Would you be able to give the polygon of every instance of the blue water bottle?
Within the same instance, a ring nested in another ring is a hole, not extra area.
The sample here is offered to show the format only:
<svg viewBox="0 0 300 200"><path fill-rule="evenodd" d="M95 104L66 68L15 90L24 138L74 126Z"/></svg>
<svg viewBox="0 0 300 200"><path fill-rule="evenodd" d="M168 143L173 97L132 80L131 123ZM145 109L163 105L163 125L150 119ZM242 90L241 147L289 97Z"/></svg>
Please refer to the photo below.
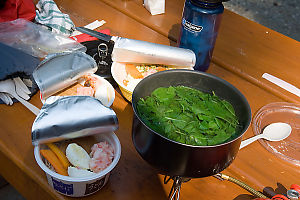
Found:
<svg viewBox="0 0 300 200"><path fill-rule="evenodd" d="M196 55L196 63L194 67L195 70L204 71L208 69L212 55L221 19L222 14L224 10L224 7L222 3L223 0L186 0L183 12L180 34L179 43L179 47L193 50Z"/></svg>

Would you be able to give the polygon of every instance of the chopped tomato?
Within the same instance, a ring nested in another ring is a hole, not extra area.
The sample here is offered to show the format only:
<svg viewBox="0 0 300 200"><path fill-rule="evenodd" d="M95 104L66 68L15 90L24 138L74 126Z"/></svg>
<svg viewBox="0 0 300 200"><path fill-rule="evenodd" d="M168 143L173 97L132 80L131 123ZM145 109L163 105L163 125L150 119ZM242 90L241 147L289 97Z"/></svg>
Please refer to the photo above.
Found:
<svg viewBox="0 0 300 200"><path fill-rule="evenodd" d="M125 69L127 73L128 74L134 78L136 79L140 79L144 78L141 72L138 71L135 65L131 64L126 64L125 67Z"/></svg>
<svg viewBox="0 0 300 200"><path fill-rule="evenodd" d="M124 85L127 86L129 81L124 79L123 82Z"/></svg>
<svg viewBox="0 0 300 200"><path fill-rule="evenodd" d="M84 85L86 87L92 87L95 91L96 89L99 84L98 81L99 83L98 79L89 75L84 75L86 76L83 76L85 80Z"/></svg>
<svg viewBox="0 0 300 200"><path fill-rule="evenodd" d="M164 71L168 69L164 67L163 67L157 67L156 70L159 71Z"/></svg>

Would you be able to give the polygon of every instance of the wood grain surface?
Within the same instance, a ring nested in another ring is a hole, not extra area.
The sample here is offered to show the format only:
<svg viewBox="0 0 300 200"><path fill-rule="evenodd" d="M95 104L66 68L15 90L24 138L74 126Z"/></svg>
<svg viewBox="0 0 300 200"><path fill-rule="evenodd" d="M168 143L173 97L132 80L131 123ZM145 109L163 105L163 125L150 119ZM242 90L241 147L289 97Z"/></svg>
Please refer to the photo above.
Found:
<svg viewBox="0 0 300 200"><path fill-rule="evenodd" d="M267 72L283 79L299 87L299 74L300 52L299 43L295 41L228 11L225 11L215 49L213 61L208 72L227 80L243 93L249 102L253 117L257 110L268 103L286 101L299 103L299 98L261 79L261 74ZM152 16L142 7L142 1L128 0L117 0L113 1L105 0L55 0L62 12L69 14L76 26L83 26L97 19L104 19L107 23L100 29L110 29L113 36L114 35L168 45L174 45L178 36L178 24L180 22L183 0L167 1L165 15ZM27 199L75 199L58 194L48 184L44 173L37 164L34 158L31 140L31 127L36 117L20 103L16 103L12 106L0 105L0 162L0 173L8 181ZM122 153L119 163L113 171L107 185L98 192L83 199L166 199L171 187L171 183L163 184L163 176L159 174L140 157L133 146L131 138L131 129L133 112L131 106L116 89L116 97L112 107L116 113L119 120L119 128L116 132L122 147ZM246 148L242 149L235 160L224 172L246 183L256 189L280 192L284 193L293 183L299 184L299 178L300 168L278 158L264 148L259 142L255 142ZM220 181L213 177L195 179L183 184L180 199L203 199L207 200L224 199L244 200L253 198L252 194L228 181ZM42 106L38 93L29 101L41 109ZM254 135L250 126L243 139Z"/></svg>
<svg viewBox="0 0 300 200"><path fill-rule="evenodd" d="M300 102L298 97L269 82L261 77L263 73L269 73L294 85L300 88L300 80L298 79L300 72L300 43L292 39L265 27L225 9L222 19L220 29L213 55L212 61L222 67L227 69L253 83L267 90L289 102ZM179 35L180 29L181 15L183 8L184 0L166 1L166 13L162 15L157 15L153 16L145 10L142 4L142 0L133 0L129 1L117 0L113 1L107 0L101 0L123 13L148 27L169 38L172 45L176 45Z"/></svg>

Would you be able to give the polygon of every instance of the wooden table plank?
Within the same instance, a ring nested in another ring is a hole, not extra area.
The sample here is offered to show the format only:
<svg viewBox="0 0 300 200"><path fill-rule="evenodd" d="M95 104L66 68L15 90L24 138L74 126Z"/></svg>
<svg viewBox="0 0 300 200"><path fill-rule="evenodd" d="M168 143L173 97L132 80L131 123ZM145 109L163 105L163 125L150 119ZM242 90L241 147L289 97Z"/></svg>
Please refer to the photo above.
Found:
<svg viewBox="0 0 300 200"><path fill-rule="evenodd" d="M0 105L0 128L0 162L6 164L0 165L0 173L28 199L40 199L39 196L44 194L45 198L61 199L74 199L58 194L49 187L44 173L38 166L34 159L30 135L31 129L35 116L18 102L12 106ZM99 192L84 199L166 199L171 184L163 185L162 176L156 174L155 170L140 158L133 146L131 139L132 107L117 93L113 107L119 119L120 129L116 131L122 146L122 153L120 161L114 170L107 185ZM268 186L275 189L277 182L286 187L298 181L299 169L277 158L257 142L240 151L234 163L224 172L244 181L258 190ZM56 0L63 12L68 12L78 27L99 19L105 19L108 23L102 27L111 29L112 33L120 36L164 44L169 44L169 39L165 36L134 19L98 0L81 1L77 0ZM195 179L183 185L181 199L250 199L249 193L229 182L222 182L212 177L200 179ZM223 66L212 64L208 72L216 75L228 81L237 87L248 98L253 114L262 106L272 102L284 101L282 99L238 76ZM30 102L37 106L42 107L39 98L36 94ZM245 134L245 138L253 136L251 126Z"/></svg>
<svg viewBox="0 0 300 200"><path fill-rule="evenodd" d="M111 30L111 35L121 36L133 39L142 40L156 43L165 44L169 44L169 40L146 26L120 12L117 10L98 0L92 0L86 1L74 0L59 0L55 2L59 5L59 7L62 11L69 14L76 26L82 26L92 22L95 20L105 20L107 23L102 26L101 25L101 29L107 29L107 28Z"/></svg>
<svg viewBox="0 0 300 200"><path fill-rule="evenodd" d="M269 73L294 85L300 88L300 81L298 77L300 73L300 43L294 40L274 31L225 9L222 19L219 33L213 55L213 62L233 72L259 86L271 92L287 101L298 103L300 102L300 98L269 82L261 77L264 72ZM181 15L183 8L184 0L170 1L166 1L166 10L165 14L153 16L143 7L142 0L135 0L129 1L117 0L113 1L107 0L101 0L105 3L117 9L141 23L142 23L161 34L167 37L173 41L172 45L176 45L176 42L179 37Z"/></svg>
<svg viewBox="0 0 300 200"><path fill-rule="evenodd" d="M216 44L216 50L214 56L214 62L250 81L268 90L290 102L300 102L300 98L278 87L261 77L263 73L269 73L290 83L300 88L300 82L299 78L300 70L300 43L283 35L240 16L228 11L225 13L222 24L219 37Z"/></svg>
<svg viewBox="0 0 300 200"><path fill-rule="evenodd" d="M85 198L88 199L104 198L108 199L135 199L139 198L150 199L165 199L171 184L163 185L161 179L151 167L139 157L133 146L131 139L132 107L118 93L112 107L118 115L120 127L116 132L121 142L122 148L122 155L120 161L114 170L107 186L94 195ZM11 173L5 173L4 177L26 197L32 197L33 192L40 192L48 194L50 197L58 199L71 199L53 192L47 184L46 178L44 173L35 162L33 155L33 147L31 144L30 135L31 125L34 119L30 112L18 103L11 107L4 105L0 105L1 112L0 113L1 118L6 120L0 122L0 126L2 127L0 148L2 153L8 156L22 172L28 174L30 179L18 179ZM233 175L237 178L244 178L247 183L257 189L262 189L261 187L274 186L275 182L279 182L286 186L297 181L298 170L290 169L289 164L277 159L270 153L261 147L258 142L240 152L237 158L231 166L225 172ZM231 184L209 177L209 178L193 180L184 184L181 199L189 199L192 197L200 196L206 199L215 199L221 196L224 199L232 199L242 194L248 194L246 191ZM218 75L235 85L247 98L252 108L253 113L266 103L279 101L280 99L254 85L215 65L210 68L210 73ZM276 174L276 179L272 176L265 176L268 162L264 163L254 164L266 158L271 158L276 165L273 172ZM211 194L215 185L222 185L217 193ZM32 180L40 186L38 191L32 186ZM250 129L246 132L245 137L253 136L252 130ZM257 94L263 96L263 100L257 101ZM34 95L33 102L39 101L38 95ZM243 172L246 171L246 175L237 173L236 168ZM290 173L287 174L279 174L284 169ZM261 181L259 184L252 179ZM16 126L14 122L20 122ZM250 198L247 195L243 199ZM1 171L5 168L2 165ZM245 161L246 158L250 159Z"/></svg>

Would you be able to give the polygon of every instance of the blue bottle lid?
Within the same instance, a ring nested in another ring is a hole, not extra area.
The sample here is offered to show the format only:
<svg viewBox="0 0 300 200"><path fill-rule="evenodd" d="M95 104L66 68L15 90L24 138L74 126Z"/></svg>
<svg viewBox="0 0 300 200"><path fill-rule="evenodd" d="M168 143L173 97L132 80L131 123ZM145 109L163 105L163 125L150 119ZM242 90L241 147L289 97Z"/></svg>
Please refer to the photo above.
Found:
<svg viewBox="0 0 300 200"><path fill-rule="evenodd" d="M222 2L228 1L230 0L191 0L191 3L197 6L205 8L214 8L222 4Z"/></svg>
<svg viewBox="0 0 300 200"><path fill-rule="evenodd" d="M202 3L200 2L205 3L213 3L211 4L216 3L221 3L226 1L230 1L228 0L192 0L193 2L197 2Z"/></svg>

